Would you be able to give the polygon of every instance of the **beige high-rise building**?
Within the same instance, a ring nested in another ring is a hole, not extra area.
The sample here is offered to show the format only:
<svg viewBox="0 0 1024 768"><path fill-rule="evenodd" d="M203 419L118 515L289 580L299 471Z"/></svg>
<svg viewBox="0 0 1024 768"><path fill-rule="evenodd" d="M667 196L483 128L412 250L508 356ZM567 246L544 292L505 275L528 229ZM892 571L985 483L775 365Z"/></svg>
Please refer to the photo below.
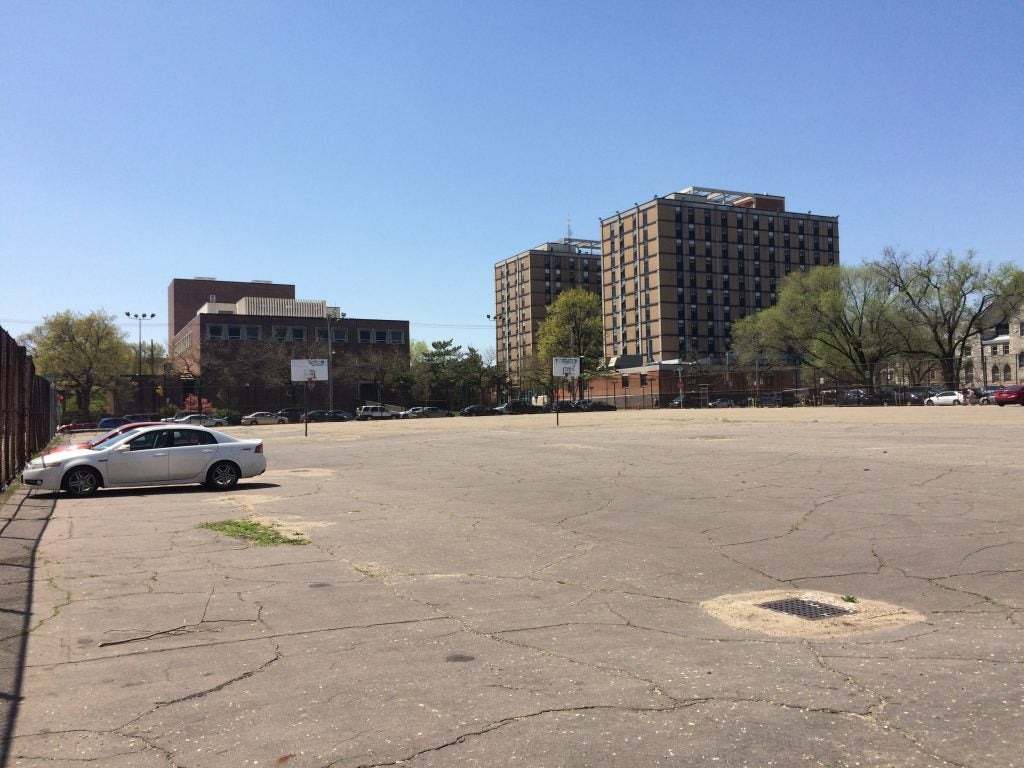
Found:
<svg viewBox="0 0 1024 768"><path fill-rule="evenodd" d="M564 238L559 241L546 243L495 264L495 313L489 317L495 321L496 345L496 362L506 376L509 393L517 395L523 391L522 365L534 354L539 326L546 316L547 308L561 292L575 288L582 288L601 295L601 245L599 241Z"/></svg>
<svg viewBox="0 0 1024 768"><path fill-rule="evenodd" d="M839 263L838 217L786 211L784 196L693 187L678 192L651 200L602 219L601 230L605 350L606 357L636 359L641 364L673 360L722 359L730 349L732 322L775 304L778 281L792 271Z"/></svg>

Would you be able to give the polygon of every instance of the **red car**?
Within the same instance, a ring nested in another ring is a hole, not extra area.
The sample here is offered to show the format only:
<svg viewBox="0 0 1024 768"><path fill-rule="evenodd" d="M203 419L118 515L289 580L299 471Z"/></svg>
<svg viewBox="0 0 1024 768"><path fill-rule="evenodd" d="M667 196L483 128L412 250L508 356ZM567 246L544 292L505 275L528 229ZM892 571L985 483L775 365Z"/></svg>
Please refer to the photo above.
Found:
<svg viewBox="0 0 1024 768"><path fill-rule="evenodd" d="M140 422L122 425L98 437L93 440L82 443L75 443L58 446L47 452L47 455L58 452L83 448L91 448L97 445L120 435L129 430L139 427L160 424L162 422Z"/></svg>
<svg viewBox="0 0 1024 768"><path fill-rule="evenodd" d="M1024 405L1024 385L1016 385L1000 389L995 393L994 398L995 403L999 406L1003 406L1009 404L1015 404Z"/></svg>

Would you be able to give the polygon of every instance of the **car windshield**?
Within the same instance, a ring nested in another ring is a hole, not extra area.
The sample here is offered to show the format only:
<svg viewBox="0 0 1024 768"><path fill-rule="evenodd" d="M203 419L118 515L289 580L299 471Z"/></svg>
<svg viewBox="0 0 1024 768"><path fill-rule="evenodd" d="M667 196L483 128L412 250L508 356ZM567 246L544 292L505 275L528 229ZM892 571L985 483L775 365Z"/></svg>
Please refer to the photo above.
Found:
<svg viewBox="0 0 1024 768"><path fill-rule="evenodd" d="M88 444L88 447L93 450L106 449L111 441L137 433L140 429L136 428L122 431L118 430L114 430Z"/></svg>

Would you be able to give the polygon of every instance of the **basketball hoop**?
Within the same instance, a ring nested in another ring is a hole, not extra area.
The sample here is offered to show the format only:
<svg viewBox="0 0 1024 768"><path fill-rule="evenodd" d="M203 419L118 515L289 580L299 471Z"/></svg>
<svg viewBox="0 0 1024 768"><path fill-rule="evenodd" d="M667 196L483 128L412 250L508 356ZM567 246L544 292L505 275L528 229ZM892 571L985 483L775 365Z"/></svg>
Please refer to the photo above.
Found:
<svg viewBox="0 0 1024 768"><path fill-rule="evenodd" d="M316 375L314 371L310 371L307 376L306 384L309 390L312 391L317 381Z"/></svg>

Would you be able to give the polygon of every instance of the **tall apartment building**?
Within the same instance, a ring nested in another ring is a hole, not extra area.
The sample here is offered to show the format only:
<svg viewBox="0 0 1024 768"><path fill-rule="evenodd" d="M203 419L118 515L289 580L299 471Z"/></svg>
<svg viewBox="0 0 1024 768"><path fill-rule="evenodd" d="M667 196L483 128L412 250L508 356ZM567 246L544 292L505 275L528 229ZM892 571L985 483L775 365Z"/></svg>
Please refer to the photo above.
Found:
<svg viewBox="0 0 1024 768"><path fill-rule="evenodd" d="M545 243L495 264L495 314L491 316L495 323L497 363L507 374L512 385L521 387L523 364L534 353L539 325L546 318L547 308L563 290L582 288L601 295L601 245L598 241L564 238L556 242Z"/></svg>
<svg viewBox="0 0 1024 768"><path fill-rule="evenodd" d="M732 322L775 304L778 281L792 271L839 263L838 217L787 211L783 196L694 187L656 198L601 220L605 352L607 358L635 358L641 363L723 357L730 347Z"/></svg>

